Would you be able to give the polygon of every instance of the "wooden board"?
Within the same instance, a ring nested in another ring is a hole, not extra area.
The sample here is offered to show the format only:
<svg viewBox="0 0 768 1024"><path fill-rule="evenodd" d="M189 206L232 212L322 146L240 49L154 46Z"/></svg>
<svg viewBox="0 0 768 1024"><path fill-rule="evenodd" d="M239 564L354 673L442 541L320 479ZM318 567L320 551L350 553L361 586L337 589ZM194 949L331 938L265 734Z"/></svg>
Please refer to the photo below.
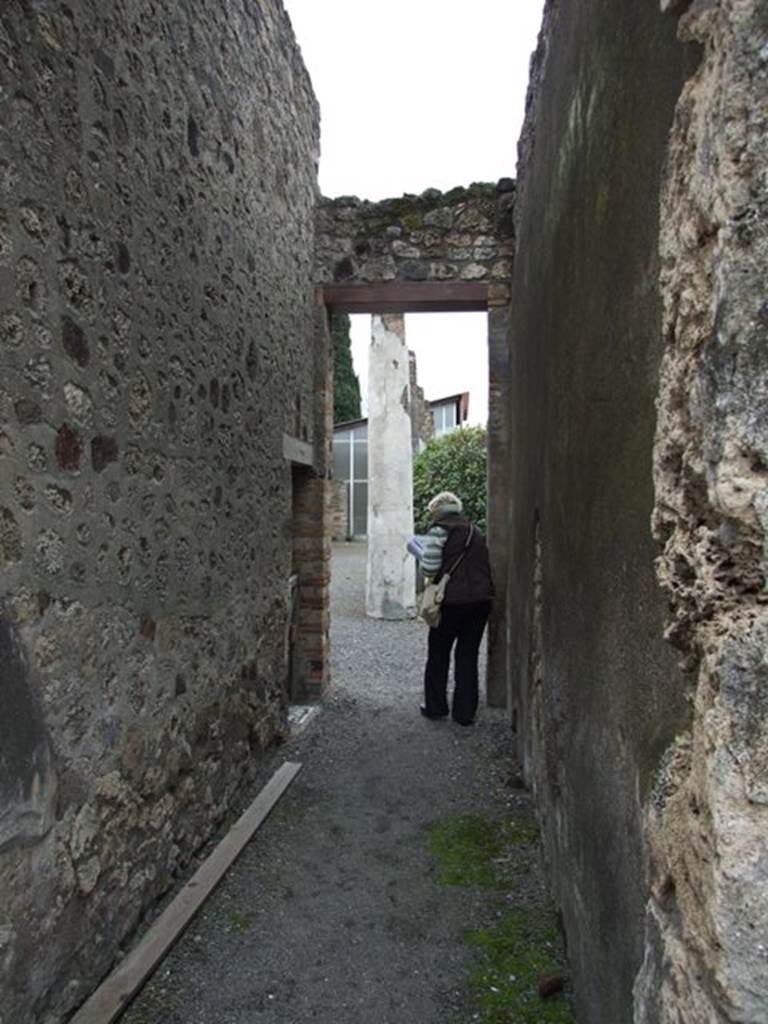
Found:
<svg viewBox="0 0 768 1024"><path fill-rule="evenodd" d="M109 1024L120 1015L189 923L301 769L301 764L286 761L275 773L250 806L149 929L135 948L131 950L71 1019L70 1024Z"/></svg>

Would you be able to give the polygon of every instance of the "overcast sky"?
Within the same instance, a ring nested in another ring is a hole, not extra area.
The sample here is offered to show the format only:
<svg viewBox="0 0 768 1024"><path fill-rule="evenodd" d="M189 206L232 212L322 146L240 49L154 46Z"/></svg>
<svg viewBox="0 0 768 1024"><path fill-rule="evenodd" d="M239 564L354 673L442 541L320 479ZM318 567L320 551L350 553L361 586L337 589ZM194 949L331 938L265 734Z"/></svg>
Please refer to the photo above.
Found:
<svg viewBox="0 0 768 1024"><path fill-rule="evenodd" d="M542 15L542 0L284 0L321 108L320 188L326 196L352 195L375 200L436 188L445 191L455 186L515 176L516 146L522 123L530 57L534 49ZM414 314L406 317L406 344L416 351L419 380L430 400L469 389L471 422L485 422L487 415L487 346L485 314ZM365 396L370 317L353 317L353 357Z"/></svg>

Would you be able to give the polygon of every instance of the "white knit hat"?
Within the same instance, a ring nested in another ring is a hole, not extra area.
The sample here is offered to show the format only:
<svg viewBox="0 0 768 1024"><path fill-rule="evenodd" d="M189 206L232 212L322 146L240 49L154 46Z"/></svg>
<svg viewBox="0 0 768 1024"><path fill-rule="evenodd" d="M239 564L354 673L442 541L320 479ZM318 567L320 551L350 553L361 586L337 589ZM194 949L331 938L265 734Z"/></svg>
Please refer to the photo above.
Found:
<svg viewBox="0 0 768 1024"><path fill-rule="evenodd" d="M454 492L444 491L438 494L429 501L427 508L429 514L432 519L436 519L440 516L452 513L461 513L463 509L463 505L461 499Z"/></svg>

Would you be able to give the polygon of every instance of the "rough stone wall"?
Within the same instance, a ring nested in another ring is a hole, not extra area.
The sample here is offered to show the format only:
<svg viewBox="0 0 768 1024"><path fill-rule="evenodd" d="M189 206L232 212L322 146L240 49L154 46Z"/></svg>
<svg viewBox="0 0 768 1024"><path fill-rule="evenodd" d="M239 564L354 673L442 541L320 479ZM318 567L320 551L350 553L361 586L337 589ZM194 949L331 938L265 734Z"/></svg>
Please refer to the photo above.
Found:
<svg viewBox="0 0 768 1024"><path fill-rule="evenodd" d="M334 481L331 491L331 541L342 541L348 539L348 514L347 507L348 503L347 484L342 481Z"/></svg>
<svg viewBox="0 0 768 1024"><path fill-rule="evenodd" d="M286 17L277 0L181 0L173 4L142 0L105 4L92 0L5 0L0 11L0 687L0 954L3 1022L53 1022L79 1003L109 967L123 938L211 831L256 763L258 751L285 729L286 584L291 571L291 471L282 454L284 432L327 451L313 344L312 243L318 137L318 111Z"/></svg>
<svg viewBox="0 0 768 1024"><path fill-rule="evenodd" d="M419 196L411 195L375 202L349 197L321 200L317 214L316 280L320 282L448 281L452 280L506 283L510 277L515 187L511 179L503 179L497 184L477 184L443 193L431 188Z"/></svg>
<svg viewBox="0 0 768 1024"><path fill-rule="evenodd" d="M550 0L534 65L528 117L520 149L508 356L509 460L508 578L506 623L511 708L528 779L536 789L556 897L562 908L580 1020L602 1024L627 1024L633 1019L633 984L644 957L644 914L648 894L644 811L666 751L690 718L689 685L663 636L665 601L654 574L652 457L662 340L659 243L659 194L675 106L697 56L676 39L676 23L653 3L615 5L599 0Z"/></svg>
<svg viewBox="0 0 768 1024"><path fill-rule="evenodd" d="M409 350L409 380L410 384L409 399L409 406L411 421L411 431L413 455L416 456L423 447L434 435L434 419L428 402L425 398L424 389L418 384L417 361L415 352Z"/></svg>
<svg viewBox="0 0 768 1024"><path fill-rule="evenodd" d="M704 47L701 65L682 93L673 127L661 208L661 236L664 351L655 456L654 534L662 548L657 574L669 600L668 637L679 649L694 686L693 722L670 749L645 814L651 870L645 961L636 985L636 1020L645 1024L684 1021L736 1021L754 1024L768 1020L768 597L765 590L768 529L768 111L768 7L759 0L724 0L716 4L693 3L679 21L680 36Z"/></svg>

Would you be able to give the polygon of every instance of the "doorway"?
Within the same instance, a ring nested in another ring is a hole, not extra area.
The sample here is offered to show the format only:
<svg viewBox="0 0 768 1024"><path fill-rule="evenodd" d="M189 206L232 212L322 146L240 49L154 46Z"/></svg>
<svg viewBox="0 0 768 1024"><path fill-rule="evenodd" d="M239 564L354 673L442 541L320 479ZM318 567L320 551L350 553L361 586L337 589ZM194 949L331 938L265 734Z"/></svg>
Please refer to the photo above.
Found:
<svg viewBox="0 0 768 1024"><path fill-rule="evenodd" d="M505 706L508 702L508 679L503 626L506 616L507 562L505 549L507 516L509 504L508 485L510 468L507 462L508 442L508 411L504 405L508 382L510 358L508 347L509 293L507 286L477 281L390 281L374 283L338 283L320 288L326 311L354 314L479 312L487 315L488 363L488 538L497 595L489 628L489 649L486 694L488 703L493 706Z"/></svg>

